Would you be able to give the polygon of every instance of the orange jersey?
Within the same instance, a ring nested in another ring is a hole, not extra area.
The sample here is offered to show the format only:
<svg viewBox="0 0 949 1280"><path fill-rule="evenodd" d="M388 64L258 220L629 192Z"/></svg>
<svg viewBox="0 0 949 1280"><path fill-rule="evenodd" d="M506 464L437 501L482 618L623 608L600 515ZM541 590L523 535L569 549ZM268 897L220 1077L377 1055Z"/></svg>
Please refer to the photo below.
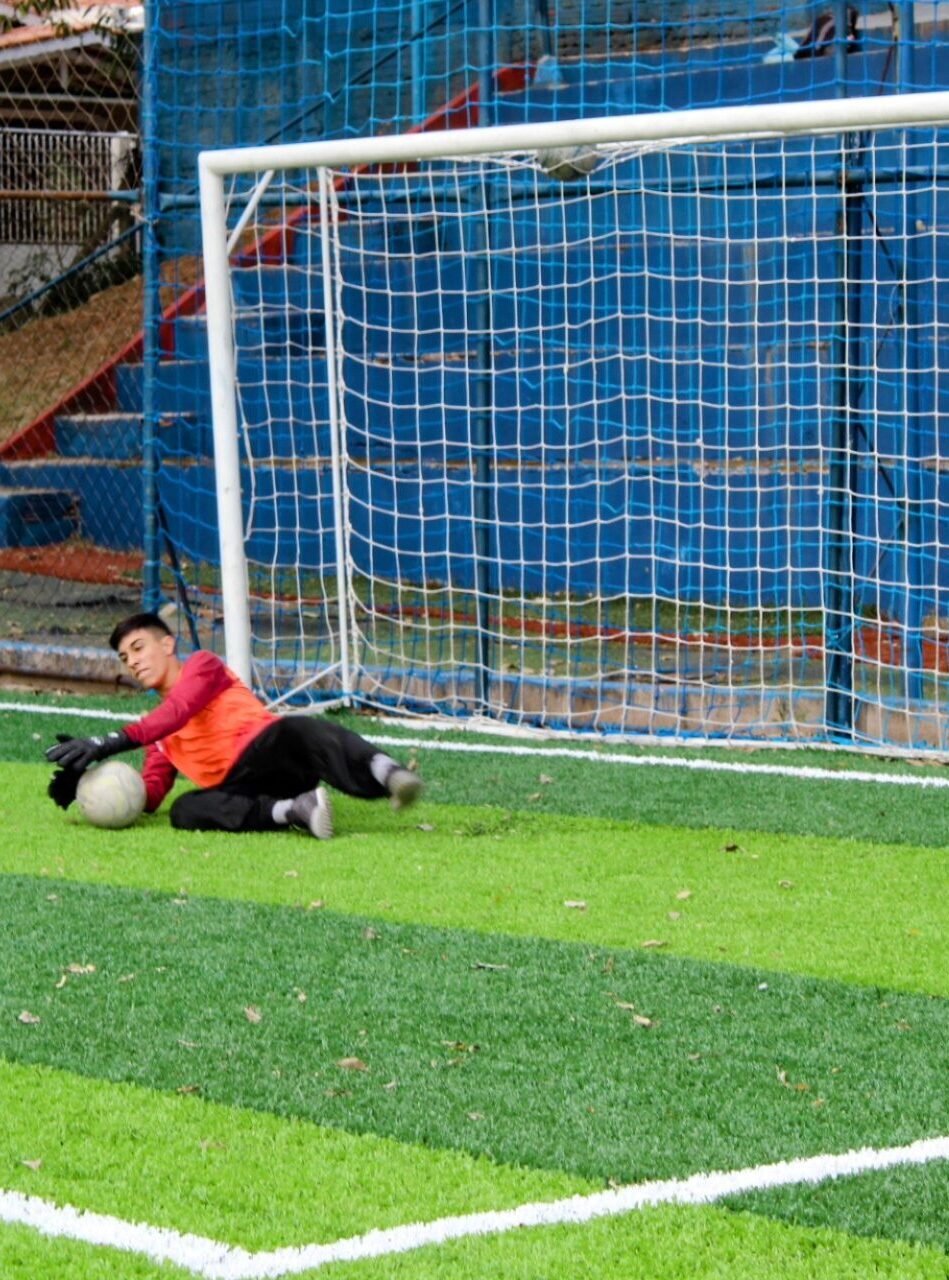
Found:
<svg viewBox="0 0 949 1280"><path fill-rule="evenodd" d="M174 771L179 771L202 789L220 784L247 745L277 717L268 711L236 674L214 653L198 650L187 659L174 686L158 708L124 729L132 741L147 748L145 776L150 810L156 807L173 783Z"/></svg>

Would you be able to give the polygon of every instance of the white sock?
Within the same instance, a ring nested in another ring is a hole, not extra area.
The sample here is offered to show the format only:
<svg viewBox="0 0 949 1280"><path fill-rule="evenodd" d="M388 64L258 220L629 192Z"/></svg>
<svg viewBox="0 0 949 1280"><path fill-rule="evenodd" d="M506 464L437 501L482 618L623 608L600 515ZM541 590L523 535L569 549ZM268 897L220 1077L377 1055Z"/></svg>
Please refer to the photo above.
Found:
<svg viewBox="0 0 949 1280"><path fill-rule="evenodd" d="M369 765L370 770L374 778L380 785L385 786L387 778L392 769L396 767L396 761L384 753L378 751L372 758Z"/></svg>
<svg viewBox="0 0 949 1280"><path fill-rule="evenodd" d="M272 819L279 825L289 825L289 816L293 803L293 799L284 799L275 802L272 811Z"/></svg>

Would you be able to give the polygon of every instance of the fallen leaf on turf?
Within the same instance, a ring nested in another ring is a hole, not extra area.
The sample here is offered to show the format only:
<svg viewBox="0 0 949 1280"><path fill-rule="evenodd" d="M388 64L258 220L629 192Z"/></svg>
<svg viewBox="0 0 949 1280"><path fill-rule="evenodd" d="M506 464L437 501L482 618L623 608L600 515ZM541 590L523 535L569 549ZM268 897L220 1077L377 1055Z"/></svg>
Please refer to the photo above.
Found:
<svg viewBox="0 0 949 1280"><path fill-rule="evenodd" d="M35 1025L41 1023L41 1018L27 1010L23 1010L18 1016L17 1020L22 1024L27 1025Z"/></svg>
<svg viewBox="0 0 949 1280"><path fill-rule="evenodd" d="M668 945L666 940L654 939L648 939L641 944L644 949L656 949L664 947Z"/></svg>
<svg viewBox="0 0 949 1280"><path fill-rule="evenodd" d="M194 1049L199 1046L194 1042L179 1038L176 1042L183 1047L190 1049Z"/></svg>
<svg viewBox="0 0 949 1280"><path fill-rule="evenodd" d="M54 893L46 895L46 901L53 902L59 902L59 895Z"/></svg>
<svg viewBox="0 0 949 1280"><path fill-rule="evenodd" d="M398 1080L391 1080L383 1085L382 1088L387 1091L392 1091L398 1087Z"/></svg>
<svg viewBox="0 0 949 1280"><path fill-rule="evenodd" d="M794 886L792 881L786 879L782 879L779 883L779 886L781 889L788 890L792 889Z"/></svg>
<svg viewBox="0 0 949 1280"><path fill-rule="evenodd" d="M96 966L93 964L80 964L74 963L68 965L66 969L66 973L77 975L86 975L96 972Z"/></svg>
<svg viewBox="0 0 949 1280"><path fill-rule="evenodd" d="M253 1024L257 1024L261 1022L262 1018L262 1013L258 1007L251 1005L244 1008L244 1013L248 1021Z"/></svg>
<svg viewBox="0 0 949 1280"><path fill-rule="evenodd" d="M676 893L676 900L683 901L690 899L692 896L692 891L689 889L683 889Z"/></svg>
<svg viewBox="0 0 949 1280"><path fill-rule="evenodd" d="M801 1092L809 1091L810 1085L803 1082L795 1083L788 1079L786 1072L780 1068L776 1068L778 1079L782 1086L790 1090Z"/></svg>
<svg viewBox="0 0 949 1280"><path fill-rule="evenodd" d="M668 918L673 921L679 920L681 917L681 913L677 911L668 911Z"/></svg>
<svg viewBox="0 0 949 1280"><path fill-rule="evenodd" d="M467 1113L467 1117L473 1121L479 1121L484 1119L484 1114L477 1111L472 1111Z"/></svg>
<svg viewBox="0 0 949 1280"><path fill-rule="evenodd" d="M126 983L135 980L136 975L133 972L128 974L120 975L117 981L120 983Z"/></svg>
<svg viewBox="0 0 949 1280"><path fill-rule="evenodd" d="M575 909L581 911L587 911L587 905L586 901L580 900L565 900L563 906L568 909Z"/></svg>
<svg viewBox="0 0 949 1280"><path fill-rule="evenodd" d="M353 1056L351 1057L345 1057L336 1061L335 1065L339 1068L344 1070L361 1071L368 1071L368 1066L362 1059Z"/></svg>
<svg viewBox="0 0 949 1280"><path fill-rule="evenodd" d="M529 802L533 802L538 800L542 797L540 792L536 792L528 795L526 798Z"/></svg>
<svg viewBox="0 0 949 1280"><path fill-rule="evenodd" d="M379 937L379 932L370 926L368 926L362 930L362 937L368 941L377 940Z"/></svg>
<svg viewBox="0 0 949 1280"><path fill-rule="evenodd" d="M646 1028L653 1027L655 1024L654 1020L644 1015L634 1014L633 1021L639 1026Z"/></svg>
<svg viewBox="0 0 949 1280"><path fill-rule="evenodd" d="M325 901L321 899L317 899L310 902L307 906L306 910L310 911L325 908Z"/></svg>
<svg viewBox="0 0 949 1280"><path fill-rule="evenodd" d="M21 1164L35 1171L39 1171L43 1164L42 1158L37 1158L33 1159L25 1159L21 1161Z"/></svg>
<svg viewBox="0 0 949 1280"><path fill-rule="evenodd" d="M616 1008L627 1011L634 1011L636 1006L630 1002L616 1001Z"/></svg>
<svg viewBox="0 0 949 1280"><path fill-rule="evenodd" d="M307 993L303 990L298 988L294 988L296 998L299 1003L306 1003L308 998Z"/></svg>
<svg viewBox="0 0 949 1280"><path fill-rule="evenodd" d="M284 872L284 878L298 878L299 872L296 870L291 869Z"/></svg>
<svg viewBox="0 0 949 1280"><path fill-rule="evenodd" d="M222 1142L209 1139L205 1139L200 1142L200 1150L205 1151L212 1150L225 1151L228 1149L226 1144Z"/></svg>
<svg viewBox="0 0 949 1280"><path fill-rule="evenodd" d="M187 1084L176 1087L176 1093L181 1094L193 1094L201 1092L201 1084Z"/></svg>
<svg viewBox="0 0 949 1280"><path fill-rule="evenodd" d="M541 773L539 776L538 780L541 784L545 785L549 785L553 782L553 778L551 776Z"/></svg>
<svg viewBox="0 0 949 1280"><path fill-rule="evenodd" d="M66 984L68 980L68 975L65 973L63 973L55 985L55 989L59 990L63 988Z"/></svg>
<svg viewBox="0 0 949 1280"><path fill-rule="evenodd" d="M425 832L429 832L435 830L433 824L427 823L420 823L416 825L416 829Z"/></svg>
<svg viewBox="0 0 949 1280"><path fill-rule="evenodd" d="M498 964L480 961L477 961L472 964L472 968L477 970L498 971L506 970L510 967L506 964Z"/></svg>

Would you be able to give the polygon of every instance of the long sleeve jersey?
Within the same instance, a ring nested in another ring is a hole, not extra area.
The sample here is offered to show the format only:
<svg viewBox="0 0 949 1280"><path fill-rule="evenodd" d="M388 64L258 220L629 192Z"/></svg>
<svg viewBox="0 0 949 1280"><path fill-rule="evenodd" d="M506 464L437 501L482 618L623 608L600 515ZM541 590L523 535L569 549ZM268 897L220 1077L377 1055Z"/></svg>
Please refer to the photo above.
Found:
<svg viewBox="0 0 949 1280"><path fill-rule="evenodd" d="M131 741L146 748L143 778L146 788L146 810L153 813L170 790L179 771L201 788L218 786L247 745L276 718L216 654L198 650L185 661L175 685L155 710L123 728Z"/></svg>

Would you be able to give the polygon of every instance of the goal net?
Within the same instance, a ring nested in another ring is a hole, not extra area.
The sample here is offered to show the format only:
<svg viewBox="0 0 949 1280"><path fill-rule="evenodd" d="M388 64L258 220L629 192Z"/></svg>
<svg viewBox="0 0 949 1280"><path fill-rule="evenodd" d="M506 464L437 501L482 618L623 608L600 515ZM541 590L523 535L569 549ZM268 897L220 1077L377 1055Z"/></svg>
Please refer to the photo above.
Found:
<svg viewBox="0 0 949 1280"><path fill-rule="evenodd" d="M341 698L372 707L627 734L945 748L949 658L948 418L942 373L949 306L948 94L918 95L580 121L208 153L201 158L207 304L227 660L272 697L315 702Z"/></svg>

